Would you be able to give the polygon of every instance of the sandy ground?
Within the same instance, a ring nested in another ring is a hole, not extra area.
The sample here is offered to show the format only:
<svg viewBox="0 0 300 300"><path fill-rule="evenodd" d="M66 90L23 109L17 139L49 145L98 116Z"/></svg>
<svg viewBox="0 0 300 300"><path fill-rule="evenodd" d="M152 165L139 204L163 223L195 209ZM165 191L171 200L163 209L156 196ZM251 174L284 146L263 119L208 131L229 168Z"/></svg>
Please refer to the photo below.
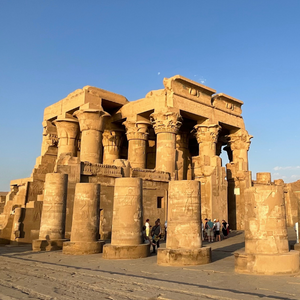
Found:
<svg viewBox="0 0 300 300"><path fill-rule="evenodd" d="M288 299L300 299L300 275L265 276L239 275L234 272L234 259L233 252L244 247L244 237L242 232L235 231L227 240L208 244L212 247L213 262L207 265L187 267L164 267L156 265L156 255L144 259L119 261L102 259L102 254L97 254L85 256L75 256L63 255L61 251L32 253L30 246L6 246L0 247L0 300L27 299L108 299L112 300L135 299L170 299L174 300L217 299L223 300L236 299L275 299L279 300ZM293 230L289 229L290 240L296 240Z"/></svg>

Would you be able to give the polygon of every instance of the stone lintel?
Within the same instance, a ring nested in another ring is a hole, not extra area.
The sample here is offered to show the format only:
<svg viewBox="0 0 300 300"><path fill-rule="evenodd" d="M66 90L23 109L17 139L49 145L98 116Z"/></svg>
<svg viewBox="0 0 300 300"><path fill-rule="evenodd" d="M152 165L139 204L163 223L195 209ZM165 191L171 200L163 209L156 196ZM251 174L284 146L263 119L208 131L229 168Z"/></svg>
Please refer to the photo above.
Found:
<svg viewBox="0 0 300 300"><path fill-rule="evenodd" d="M129 102L124 96L117 94L101 89L94 87L86 86L81 89L76 90L68 95L67 97L57 102L52 105L45 108L44 113L44 120L53 120L58 116L65 113L73 113L75 109L87 103L90 103L99 106L103 106L104 109L109 108L121 107Z"/></svg>

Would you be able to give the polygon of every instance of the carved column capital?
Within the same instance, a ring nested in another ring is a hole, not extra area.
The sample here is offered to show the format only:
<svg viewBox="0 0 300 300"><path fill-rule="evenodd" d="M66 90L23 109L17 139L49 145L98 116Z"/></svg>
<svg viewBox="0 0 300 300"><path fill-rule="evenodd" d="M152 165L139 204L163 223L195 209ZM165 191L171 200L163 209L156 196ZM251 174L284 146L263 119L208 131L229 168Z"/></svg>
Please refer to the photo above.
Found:
<svg viewBox="0 0 300 300"><path fill-rule="evenodd" d="M111 146L120 147L122 139L122 133L121 131L111 130L104 130L102 137L103 138L102 143L104 147L109 146Z"/></svg>
<svg viewBox="0 0 300 300"><path fill-rule="evenodd" d="M253 136L248 134L248 133L245 129L241 129L227 136L228 138L228 144L233 151L236 150L247 150L248 152L251 142L250 140L254 137Z"/></svg>
<svg viewBox="0 0 300 300"><path fill-rule="evenodd" d="M147 140L148 138L148 127L150 124L150 122L144 121L139 121L135 122L131 121L126 121L122 123L126 128L126 133L127 139L128 141L133 140Z"/></svg>
<svg viewBox="0 0 300 300"><path fill-rule="evenodd" d="M150 115L150 120L154 129L156 134L161 133L172 133L177 134L182 124L182 120L183 120L180 114L176 112L166 111L158 111L160 112L155 112Z"/></svg>
<svg viewBox="0 0 300 300"><path fill-rule="evenodd" d="M209 124L211 125L203 124L198 124L194 126L194 130L192 132L195 136L199 144L202 143L207 142L217 144L218 134L221 128L218 124Z"/></svg>
<svg viewBox="0 0 300 300"><path fill-rule="evenodd" d="M57 131L58 139L64 138L75 139L77 138L79 126L78 124L78 120L77 120L73 118L62 118L55 121L54 121Z"/></svg>
<svg viewBox="0 0 300 300"><path fill-rule="evenodd" d="M109 117L111 115L106 112L102 110L96 109L85 109L81 110L81 109L72 114L76 117L77 117L79 122L81 131L92 130L94 130L102 132L104 131L105 121L105 117Z"/></svg>

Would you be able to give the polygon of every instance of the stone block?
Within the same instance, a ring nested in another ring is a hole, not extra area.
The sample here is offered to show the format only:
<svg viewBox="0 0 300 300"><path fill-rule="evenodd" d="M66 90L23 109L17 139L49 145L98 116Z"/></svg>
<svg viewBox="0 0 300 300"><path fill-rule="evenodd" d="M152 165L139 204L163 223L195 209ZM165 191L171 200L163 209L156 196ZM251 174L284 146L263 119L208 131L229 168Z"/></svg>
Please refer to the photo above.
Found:
<svg viewBox="0 0 300 300"><path fill-rule="evenodd" d="M150 246L149 244L129 245L114 245L108 244L103 247L103 258L108 259L135 259L142 258L146 257L150 255Z"/></svg>
<svg viewBox="0 0 300 300"><path fill-rule="evenodd" d="M157 254L157 262L159 265L178 266L198 265L207 264L211 262L211 247L201 247L203 248L193 249L158 249Z"/></svg>

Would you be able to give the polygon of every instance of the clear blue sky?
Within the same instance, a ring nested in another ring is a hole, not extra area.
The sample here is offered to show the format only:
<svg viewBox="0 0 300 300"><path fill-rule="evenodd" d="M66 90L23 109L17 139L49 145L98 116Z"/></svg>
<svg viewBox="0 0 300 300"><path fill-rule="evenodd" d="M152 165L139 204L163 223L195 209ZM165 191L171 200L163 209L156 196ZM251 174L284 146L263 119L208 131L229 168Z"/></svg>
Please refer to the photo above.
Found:
<svg viewBox="0 0 300 300"><path fill-rule="evenodd" d="M287 183L300 179L300 164L299 151L300 145L299 126L300 40L300 1L254 0L200 1L154 0L86 1L69 0L59 1L21 1L1 0L0 5L0 134L0 192L9 190L9 180L30 176L36 157L40 155L42 136L42 120L44 108L63 98L71 92L86 85L91 85L121 94L132 100L142 98L150 90L163 88L162 78L179 74L205 84L210 87L244 101L243 115L248 133L254 136L249 152L250 166L255 180L255 172L272 172L272 179L283 178Z"/></svg>

